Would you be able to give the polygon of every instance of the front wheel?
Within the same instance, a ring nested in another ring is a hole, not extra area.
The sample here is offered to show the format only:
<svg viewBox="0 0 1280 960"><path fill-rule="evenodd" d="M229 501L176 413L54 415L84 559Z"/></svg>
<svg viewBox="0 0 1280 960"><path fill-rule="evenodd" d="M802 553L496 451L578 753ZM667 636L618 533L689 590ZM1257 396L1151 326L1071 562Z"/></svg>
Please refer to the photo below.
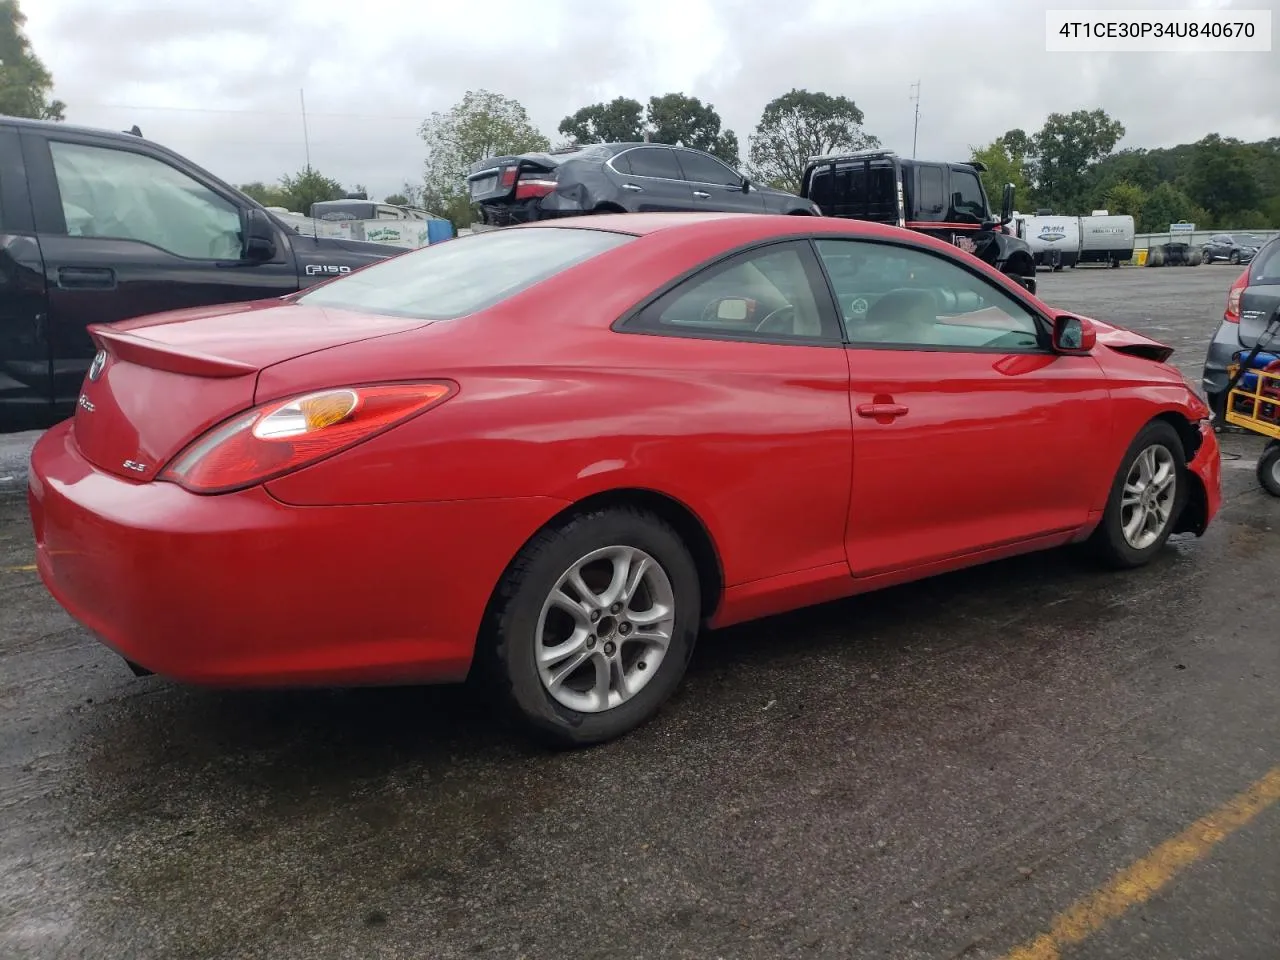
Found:
<svg viewBox="0 0 1280 960"><path fill-rule="evenodd" d="M1229 264L1234 265L1239 265L1241 258L1239 252L1234 251L1229 255L1228 260Z"/></svg>
<svg viewBox="0 0 1280 960"><path fill-rule="evenodd" d="M1133 568L1147 564L1166 542L1186 498L1187 484L1184 448L1176 430L1166 421L1155 421L1142 429L1128 449L1113 483L1102 519L1090 542L1096 556L1107 565L1116 568Z"/></svg>
<svg viewBox="0 0 1280 960"><path fill-rule="evenodd" d="M533 735L556 746L569 747L600 743L627 733L650 719L678 686L692 652L700 620L700 591L696 566L678 534L666 523L643 510L614 507L580 514L535 536L508 568L491 607L479 653L489 658L491 680L518 720Z"/></svg>
<svg viewBox="0 0 1280 960"><path fill-rule="evenodd" d="M1268 443L1259 459L1256 470L1258 480L1262 487L1272 496L1280 497L1280 441L1273 440Z"/></svg>

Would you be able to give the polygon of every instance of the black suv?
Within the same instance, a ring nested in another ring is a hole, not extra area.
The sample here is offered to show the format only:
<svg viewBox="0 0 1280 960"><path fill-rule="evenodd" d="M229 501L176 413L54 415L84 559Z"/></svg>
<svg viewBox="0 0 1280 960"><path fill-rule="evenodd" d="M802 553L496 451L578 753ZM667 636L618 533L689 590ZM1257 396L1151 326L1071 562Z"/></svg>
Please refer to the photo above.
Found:
<svg viewBox="0 0 1280 960"><path fill-rule="evenodd" d="M757 185L718 159L699 150L653 143L607 143L568 148L556 152L490 157L473 164L467 181L472 202L480 207L484 224L500 226L549 218L607 212L710 211L821 215L815 205L789 193Z"/></svg>
<svg viewBox="0 0 1280 960"><path fill-rule="evenodd" d="M1202 263L1211 263L1216 260L1226 260L1233 265L1250 263L1265 242L1261 237L1248 233L1232 235L1224 234L1213 235L1202 247Z"/></svg>
<svg viewBox="0 0 1280 960"><path fill-rule="evenodd" d="M85 326L157 312L282 296L377 260L405 252L403 247L299 234L246 195L177 154L133 132L122 133L0 116L0 429L19 420L41 422L73 410L84 377L96 350Z"/></svg>
<svg viewBox="0 0 1280 960"><path fill-rule="evenodd" d="M1035 265L1030 246L1005 226L1012 221L1014 187L1006 184L999 218L992 212L978 173L986 168L978 163L947 163L900 158L892 151L876 149L812 158L802 175L801 196L815 203L824 215L879 222L925 233L961 247L1013 278L1033 294L1036 290Z"/></svg>

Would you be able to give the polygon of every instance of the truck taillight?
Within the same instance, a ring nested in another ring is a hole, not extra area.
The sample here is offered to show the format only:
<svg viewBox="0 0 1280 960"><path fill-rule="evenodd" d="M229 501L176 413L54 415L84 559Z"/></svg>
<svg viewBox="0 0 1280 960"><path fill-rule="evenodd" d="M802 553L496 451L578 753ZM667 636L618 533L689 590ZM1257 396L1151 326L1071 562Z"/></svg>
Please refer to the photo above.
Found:
<svg viewBox="0 0 1280 960"><path fill-rule="evenodd" d="M519 171L517 166L510 166L504 168L501 172L499 180L500 184L503 188L510 188L515 184Z"/></svg>
<svg viewBox="0 0 1280 960"><path fill-rule="evenodd" d="M1248 269L1246 269L1233 283L1229 291L1224 316L1225 322L1240 323L1240 302L1243 291L1247 285Z"/></svg>

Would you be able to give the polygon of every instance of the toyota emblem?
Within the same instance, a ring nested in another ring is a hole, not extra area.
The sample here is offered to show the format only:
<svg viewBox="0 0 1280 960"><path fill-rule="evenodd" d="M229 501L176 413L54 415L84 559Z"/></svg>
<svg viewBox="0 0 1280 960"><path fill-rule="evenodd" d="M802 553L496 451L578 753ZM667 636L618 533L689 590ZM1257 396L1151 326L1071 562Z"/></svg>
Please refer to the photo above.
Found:
<svg viewBox="0 0 1280 960"><path fill-rule="evenodd" d="M92 382L96 382L100 377L106 364L107 354L105 350L99 350L94 357L88 371L88 379Z"/></svg>

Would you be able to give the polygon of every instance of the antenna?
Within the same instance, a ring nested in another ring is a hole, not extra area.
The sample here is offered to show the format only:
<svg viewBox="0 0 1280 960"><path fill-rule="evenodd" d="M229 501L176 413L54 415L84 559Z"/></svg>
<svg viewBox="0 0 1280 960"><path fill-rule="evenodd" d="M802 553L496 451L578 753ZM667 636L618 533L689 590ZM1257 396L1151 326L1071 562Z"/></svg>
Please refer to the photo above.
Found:
<svg viewBox="0 0 1280 960"><path fill-rule="evenodd" d="M307 125L304 90L301 87L299 91L300 96L301 112L304 136L304 146L306 162L306 171L309 175L312 169L311 167L309 145L309 135ZM311 210L303 211L303 215L312 220L313 239L318 239L318 224L315 219L310 216Z"/></svg>
<svg viewBox="0 0 1280 960"><path fill-rule="evenodd" d="M916 151L918 134L919 112L920 88L920 81L918 80L911 85L912 92L909 99L915 102L915 113L913 133L913 143L912 158L916 159Z"/></svg>
<svg viewBox="0 0 1280 960"><path fill-rule="evenodd" d="M306 166L309 173L311 168L309 148L309 137L307 123L305 101L304 91L300 88L300 98L304 139L304 145L306 160Z"/></svg>

